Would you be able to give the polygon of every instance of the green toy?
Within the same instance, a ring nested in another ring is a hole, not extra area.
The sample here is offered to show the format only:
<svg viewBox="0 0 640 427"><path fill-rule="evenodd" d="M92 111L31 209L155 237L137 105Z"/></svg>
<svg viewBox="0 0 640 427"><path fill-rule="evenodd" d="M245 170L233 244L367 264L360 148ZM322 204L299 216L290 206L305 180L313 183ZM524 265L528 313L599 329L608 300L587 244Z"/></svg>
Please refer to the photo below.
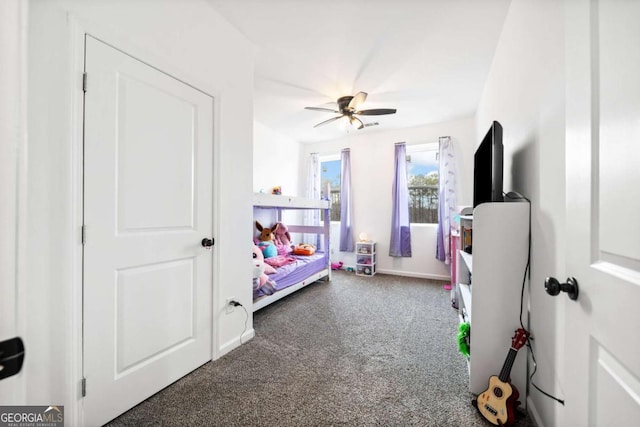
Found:
<svg viewBox="0 0 640 427"><path fill-rule="evenodd" d="M459 330L457 336L458 348L461 354L462 354L466 357L470 357L470 326L469 322L464 322L459 324Z"/></svg>

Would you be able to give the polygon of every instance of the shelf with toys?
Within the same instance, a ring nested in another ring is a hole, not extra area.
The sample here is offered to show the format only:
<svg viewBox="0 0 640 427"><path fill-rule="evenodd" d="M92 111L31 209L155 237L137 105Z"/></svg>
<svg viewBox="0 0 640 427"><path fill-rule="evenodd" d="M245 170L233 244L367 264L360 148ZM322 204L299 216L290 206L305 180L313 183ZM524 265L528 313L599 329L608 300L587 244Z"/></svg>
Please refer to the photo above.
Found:
<svg viewBox="0 0 640 427"><path fill-rule="evenodd" d="M468 322L470 328L469 355L469 385L471 393L478 394L486 389L488 377L500 371L505 343L519 325L521 306L527 307L527 301L521 301L523 289L523 273L526 269L528 257L529 207L525 202L493 202L479 204L475 209L467 208L462 212L461 219L462 248L457 251L457 301L461 324ZM526 357L519 356L515 361L510 374L512 383L520 390L526 390Z"/></svg>
<svg viewBox="0 0 640 427"><path fill-rule="evenodd" d="M356 243L356 275L365 276L372 276L376 274L377 253L376 252L376 242L372 241L360 241Z"/></svg>

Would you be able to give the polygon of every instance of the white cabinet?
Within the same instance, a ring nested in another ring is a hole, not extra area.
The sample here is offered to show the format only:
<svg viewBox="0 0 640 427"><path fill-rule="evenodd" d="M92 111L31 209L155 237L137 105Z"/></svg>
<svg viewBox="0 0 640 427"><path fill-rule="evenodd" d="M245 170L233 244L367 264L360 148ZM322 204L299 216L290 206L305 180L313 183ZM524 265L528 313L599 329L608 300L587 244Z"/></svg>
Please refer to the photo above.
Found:
<svg viewBox="0 0 640 427"><path fill-rule="evenodd" d="M457 269L457 297L460 320L470 322L470 356L469 361L470 391L476 395L487 389L490 375L499 375L511 345L511 340L520 325L521 294L527 295L522 290L529 253L529 203L523 202L484 203L475 208L472 216L461 216L461 225L472 229L471 255L463 250L458 250ZM511 381L519 391L523 402L526 397L526 346L517 355L511 371ZM526 299L522 304L523 309L522 320L527 327Z"/></svg>
<svg viewBox="0 0 640 427"><path fill-rule="evenodd" d="M356 275L367 276L372 276L376 274L376 264L377 260L376 247L376 242L369 241L365 242L356 242Z"/></svg>

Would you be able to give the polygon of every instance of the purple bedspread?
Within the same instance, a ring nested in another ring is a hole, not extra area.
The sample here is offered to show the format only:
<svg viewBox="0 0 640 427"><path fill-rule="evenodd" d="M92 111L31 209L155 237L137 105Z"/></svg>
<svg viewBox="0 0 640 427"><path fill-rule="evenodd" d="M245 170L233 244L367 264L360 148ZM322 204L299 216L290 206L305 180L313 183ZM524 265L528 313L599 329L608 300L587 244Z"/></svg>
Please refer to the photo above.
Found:
<svg viewBox="0 0 640 427"><path fill-rule="evenodd" d="M295 284L303 280L313 274L326 268L327 263L324 252L318 252L310 256L291 255L296 259L296 261L276 269L276 273L268 275L270 276L268 277L276 283L275 290L280 290Z"/></svg>

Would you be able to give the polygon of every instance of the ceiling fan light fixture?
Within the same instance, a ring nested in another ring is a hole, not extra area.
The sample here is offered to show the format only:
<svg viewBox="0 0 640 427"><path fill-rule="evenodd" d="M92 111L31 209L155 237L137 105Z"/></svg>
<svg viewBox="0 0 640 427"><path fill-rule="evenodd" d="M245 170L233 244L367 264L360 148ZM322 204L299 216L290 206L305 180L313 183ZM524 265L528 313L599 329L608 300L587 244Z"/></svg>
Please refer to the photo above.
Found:
<svg viewBox="0 0 640 427"><path fill-rule="evenodd" d="M364 126L363 122L359 119L357 117L349 116L349 120L352 126L357 129L362 129Z"/></svg>
<svg viewBox="0 0 640 427"><path fill-rule="evenodd" d="M342 130L348 132L351 127L351 123L348 116L343 116L342 116L340 121L339 119L339 125Z"/></svg>
<svg viewBox="0 0 640 427"><path fill-rule="evenodd" d="M380 115L395 114L397 110L388 108L359 110L359 106L367 99L367 92L359 92L354 96L343 96L337 99L338 110L334 110L320 107L305 107L305 109L319 111L324 111L341 114L340 115L316 124L314 127L318 127L339 119L344 116L345 120L338 120L348 129L350 124L354 129L362 129L366 127L378 125L378 122L368 123L364 123L356 115L368 115L366 116Z"/></svg>

